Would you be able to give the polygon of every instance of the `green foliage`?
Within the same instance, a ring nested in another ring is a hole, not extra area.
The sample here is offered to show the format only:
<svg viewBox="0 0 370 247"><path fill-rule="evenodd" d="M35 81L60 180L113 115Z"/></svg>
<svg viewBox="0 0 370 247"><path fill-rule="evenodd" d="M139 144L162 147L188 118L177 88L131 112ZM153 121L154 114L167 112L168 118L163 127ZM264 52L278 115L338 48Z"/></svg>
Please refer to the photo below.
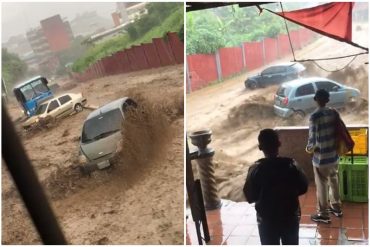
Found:
<svg viewBox="0 0 370 247"><path fill-rule="evenodd" d="M4 48L2 48L2 77L7 85L8 89L9 88L13 87L14 84L25 77L27 72L27 67L26 63L21 60L18 56L18 55L8 52L8 50Z"/></svg>
<svg viewBox="0 0 370 247"><path fill-rule="evenodd" d="M264 10L261 15L256 7L252 7L240 8L236 5L232 5L224 7L198 11L187 13L187 45L187 54L204 53L214 53L218 48L225 47L238 46L243 42L254 41L258 41L268 37L273 38L282 33L286 33L284 19ZM276 11L280 11L280 6L272 3L262 6ZM298 25L288 22L288 28L291 30L298 28ZM297 8L299 4L292 6Z"/></svg>
<svg viewBox="0 0 370 247"><path fill-rule="evenodd" d="M157 23L157 25L153 26L150 31L149 31L136 40L131 43L135 45L152 41L152 38L165 36L168 32L179 32L184 25L183 12L183 8L180 8L171 14L162 22Z"/></svg>
<svg viewBox="0 0 370 247"><path fill-rule="evenodd" d="M186 48L188 54L199 53L214 53L218 49L225 46L226 41L223 34L227 28L227 24L222 23L219 18L215 15L209 10L207 10L201 15L191 13L187 14L187 31L186 35L187 41Z"/></svg>
<svg viewBox="0 0 370 247"><path fill-rule="evenodd" d="M161 2L154 3L149 3L147 6L148 14L144 15L137 19L127 27L127 33L122 34L103 42L90 47L81 58L73 63L72 70L77 72L81 72L91 64L104 57L134 45L136 45L147 42L151 42L152 38L162 37L169 32L179 32L184 25L183 8L183 3Z"/></svg>

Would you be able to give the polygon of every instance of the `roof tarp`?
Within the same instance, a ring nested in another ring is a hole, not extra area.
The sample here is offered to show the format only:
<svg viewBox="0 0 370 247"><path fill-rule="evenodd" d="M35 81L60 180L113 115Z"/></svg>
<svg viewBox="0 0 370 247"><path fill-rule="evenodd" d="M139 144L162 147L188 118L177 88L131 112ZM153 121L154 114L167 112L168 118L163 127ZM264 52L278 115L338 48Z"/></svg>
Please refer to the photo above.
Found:
<svg viewBox="0 0 370 247"><path fill-rule="evenodd" d="M354 4L353 2L333 2L310 8L286 12L278 12L277 14L293 22L303 26L314 31L341 41L348 42L352 42L352 11Z"/></svg>
<svg viewBox="0 0 370 247"><path fill-rule="evenodd" d="M341 41L366 50L368 51L368 49L356 43L352 42L352 10L354 6L354 2L332 2L334 3L329 3L310 8L286 12L275 12L269 11L297 24L305 27L311 30L334 39Z"/></svg>

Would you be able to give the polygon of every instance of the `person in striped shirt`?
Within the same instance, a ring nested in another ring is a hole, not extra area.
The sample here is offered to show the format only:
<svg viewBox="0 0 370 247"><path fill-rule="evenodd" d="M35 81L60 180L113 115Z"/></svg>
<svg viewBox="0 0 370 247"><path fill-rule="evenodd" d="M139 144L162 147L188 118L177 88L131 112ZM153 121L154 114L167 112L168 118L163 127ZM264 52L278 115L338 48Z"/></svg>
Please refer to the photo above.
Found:
<svg viewBox="0 0 370 247"><path fill-rule="evenodd" d="M342 216L341 204L339 192L338 171L338 156L336 148L335 122L338 113L333 109L326 107L326 105L329 101L329 93L323 89L318 89L314 98L319 107L311 114L309 124L309 134L308 143L306 147L306 151L311 154L313 154L312 161L317 194L317 213L312 215L311 214L311 219L316 222L330 223L331 222L329 214L331 213L338 217Z"/></svg>

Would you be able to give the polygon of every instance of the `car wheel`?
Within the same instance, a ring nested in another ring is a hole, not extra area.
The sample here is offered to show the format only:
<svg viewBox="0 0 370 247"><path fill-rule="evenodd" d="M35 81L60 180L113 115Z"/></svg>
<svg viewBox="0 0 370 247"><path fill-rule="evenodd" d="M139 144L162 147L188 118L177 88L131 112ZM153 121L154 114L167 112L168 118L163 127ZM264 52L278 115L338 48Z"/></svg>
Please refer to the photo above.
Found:
<svg viewBox="0 0 370 247"><path fill-rule="evenodd" d="M257 87L257 83L255 81L251 81L253 82L248 83L248 87L251 89L256 89Z"/></svg>
<svg viewBox="0 0 370 247"><path fill-rule="evenodd" d="M81 104L77 103L74 108L75 111L78 112L79 112L83 111L83 108Z"/></svg>

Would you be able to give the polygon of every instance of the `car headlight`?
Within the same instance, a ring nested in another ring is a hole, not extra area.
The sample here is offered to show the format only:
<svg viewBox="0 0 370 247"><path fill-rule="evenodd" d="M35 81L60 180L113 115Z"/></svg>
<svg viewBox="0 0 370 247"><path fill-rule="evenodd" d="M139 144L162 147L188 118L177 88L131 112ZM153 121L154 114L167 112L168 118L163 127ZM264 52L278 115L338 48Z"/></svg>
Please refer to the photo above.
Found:
<svg viewBox="0 0 370 247"><path fill-rule="evenodd" d="M80 164L84 164L88 163L86 156L83 154L81 152L78 158L79 165Z"/></svg>

